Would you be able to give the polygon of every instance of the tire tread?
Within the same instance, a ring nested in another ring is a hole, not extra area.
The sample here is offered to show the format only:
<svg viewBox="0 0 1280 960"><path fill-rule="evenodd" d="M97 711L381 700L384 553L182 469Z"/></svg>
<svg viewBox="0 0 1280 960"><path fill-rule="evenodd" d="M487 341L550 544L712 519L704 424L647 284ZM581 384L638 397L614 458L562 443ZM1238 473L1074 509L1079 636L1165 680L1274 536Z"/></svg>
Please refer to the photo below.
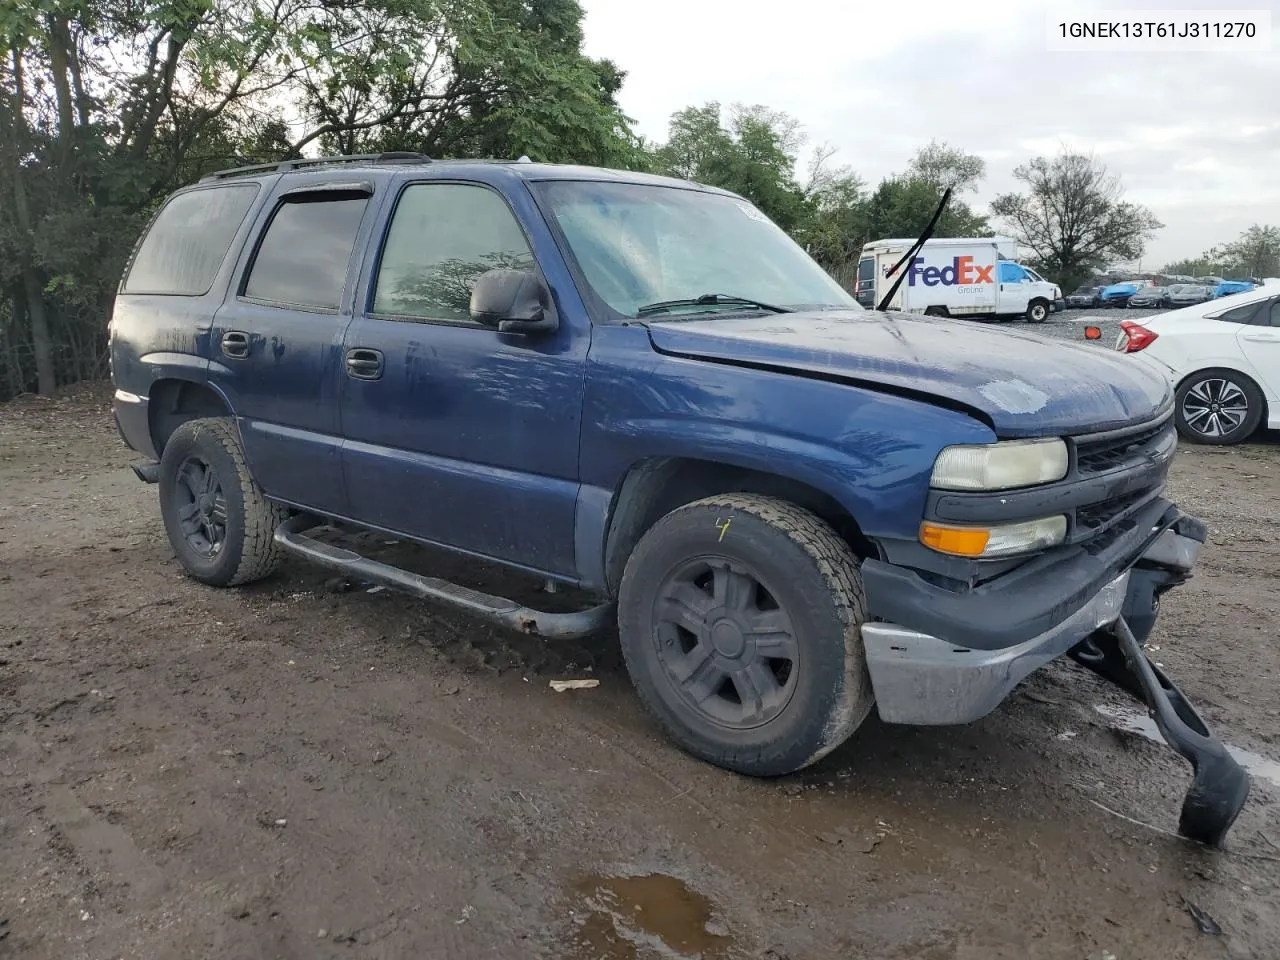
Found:
<svg viewBox="0 0 1280 960"><path fill-rule="evenodd" d="M761 749L746 761L740 750L715 756L704 750L691 751L713 763L743 772L768 771L765 775L789 774L814 764L846 741L864 720L875 702L866 666L860 627L865 619L865 596L857 558L846 541L828 524L810 511L778 497L741 493L713 495L675 509L654 526L685 512L705 508L749 514L781 533L810 558L826 586L842 631L844 669L837 702L824 719L816 746L799 762L789 758L786 743L772 750ZM637 693L646 708L660 718L663 712L642 685L636 684ZM624 587L634 572L629 562L623 578Z"/></svg>
<svg viewBox="0 0 1280 960"><path fill-rule="evenodd" d="M204 438L219 446L232 462L243 506L244 533L240 559L235 571L227 581L225 586L237 586L263 579L275 571L285 555L274 539L275 529L288 517L286 509L268 500L250 473L234 420L228 417L194 419L183 426L190 428L194 439Z"/></svg>

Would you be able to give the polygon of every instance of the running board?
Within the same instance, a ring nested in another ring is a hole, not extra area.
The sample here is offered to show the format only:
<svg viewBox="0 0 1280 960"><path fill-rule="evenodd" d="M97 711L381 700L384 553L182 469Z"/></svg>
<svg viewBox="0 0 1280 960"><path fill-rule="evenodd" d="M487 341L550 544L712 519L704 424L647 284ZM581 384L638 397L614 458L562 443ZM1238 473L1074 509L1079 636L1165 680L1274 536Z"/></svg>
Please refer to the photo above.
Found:
<svg viewBox="0 0 1280 960"><path fill-rule="evenodd" d="M523 633L558 639L576 639L605 631L613 621L614 605L608 602L582 611L563 613L544 612L523 606L513 600L490 595L443 580L424 576L365 557L353 551L308 537L303 532L319 524L313 516L299 515L283 522L274 533L274 541L288 552L356 579L381 585L429 601L451 606L479 618Z"/></svg>

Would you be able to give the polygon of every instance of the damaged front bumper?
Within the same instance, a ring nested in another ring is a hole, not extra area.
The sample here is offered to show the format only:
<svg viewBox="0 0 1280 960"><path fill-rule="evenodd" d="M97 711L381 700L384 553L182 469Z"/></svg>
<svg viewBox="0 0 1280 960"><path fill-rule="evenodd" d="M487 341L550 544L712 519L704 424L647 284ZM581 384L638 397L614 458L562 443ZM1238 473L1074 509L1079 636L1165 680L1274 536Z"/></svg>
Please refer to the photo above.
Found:
<svg viewBox="0 0 1280 960"><path fill-rule="evenodd" d="M1139 553L1119 570L1114 569L1078 603L1050 590L1040 612L1025 607L1026 593L1020 591L1021 609L1008 609L1013 600L996 594L966 612L980 617L984 609L990 612L992 641L980 621L963 623L950 640L894 622L868 622L862 628L866 657L879 715L885 722L920 725L965 724L989 714L1032 671L1065 654L1144 702L1167 742L1192 764L1196 777L1184 803L1179 829L1186 837L1219 846L1244 805L1249 789L1249 779L1178 688L1142 654L1142 647L1154 624L1161 594L1188 579L1207 534L1202 523L1169 505ZM872 568L868 582L870 607L876 612L875 595L901 572ZM921 619L937 624L937 610Z"/></svg>

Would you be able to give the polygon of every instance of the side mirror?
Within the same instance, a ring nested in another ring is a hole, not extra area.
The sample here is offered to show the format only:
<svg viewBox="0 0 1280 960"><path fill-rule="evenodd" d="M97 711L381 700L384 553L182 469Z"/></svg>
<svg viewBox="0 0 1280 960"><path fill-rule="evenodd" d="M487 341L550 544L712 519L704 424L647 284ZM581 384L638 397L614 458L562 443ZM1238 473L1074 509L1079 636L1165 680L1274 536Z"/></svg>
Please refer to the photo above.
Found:
<svg viewBox="0 0 1280 960"><path fill-rule="evenodd" d="M497 268L485 272L478 278L471 292L469 312L472 319L486 326L495 327L501 333L525 335L548 334L558 329L558 320L551 303L549 290L533 271Z"/></svg>

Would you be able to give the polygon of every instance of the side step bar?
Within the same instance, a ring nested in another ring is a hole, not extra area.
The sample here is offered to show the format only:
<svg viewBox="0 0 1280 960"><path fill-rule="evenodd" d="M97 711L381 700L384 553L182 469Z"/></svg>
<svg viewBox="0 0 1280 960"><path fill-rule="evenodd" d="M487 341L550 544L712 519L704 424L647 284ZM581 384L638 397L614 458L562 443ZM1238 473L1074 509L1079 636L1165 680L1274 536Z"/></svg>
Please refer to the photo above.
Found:
<svg viewBox="0 0 1280 960"><path fill-rule="evenodd" d="M575 639L605 631L613 621L614 605L608 602L583 611L565 613L549 613L522 606L514 600L493 596L436 578L427 577L365 557L352 551L308 537L303 532L319 524L312 516L298 515L282 523L273 534L275 542L289 552L356 579L382 585L430 601L454 607L486 621L524 633L559 639Z"/></svg>

